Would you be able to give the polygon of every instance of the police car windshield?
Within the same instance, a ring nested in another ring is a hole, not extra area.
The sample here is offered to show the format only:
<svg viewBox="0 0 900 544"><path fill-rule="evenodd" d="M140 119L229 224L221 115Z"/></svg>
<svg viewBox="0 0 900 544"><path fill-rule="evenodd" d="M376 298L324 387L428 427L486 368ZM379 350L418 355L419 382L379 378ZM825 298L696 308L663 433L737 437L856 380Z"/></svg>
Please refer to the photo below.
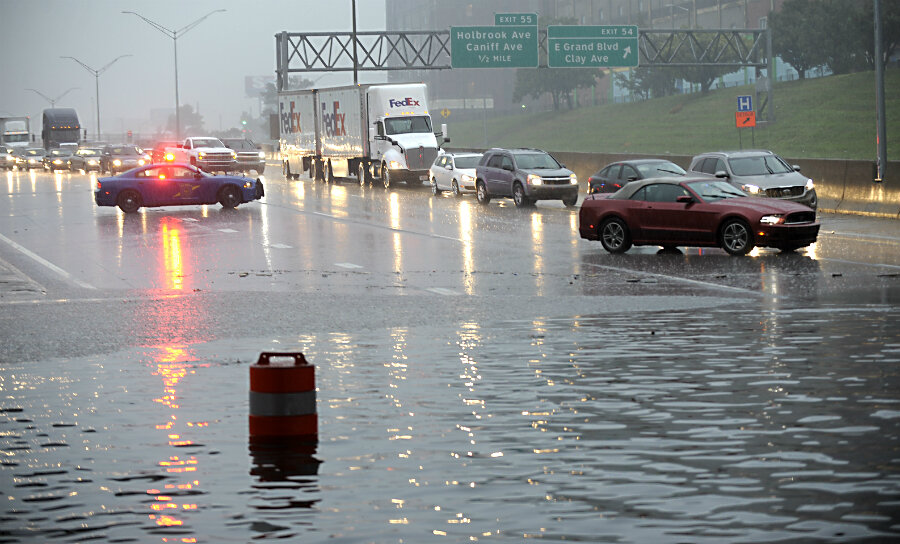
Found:
<svg viewBox="0 0 900 544"><path fill-rule="evenodd" d="M413 133L432 133L430 118L423 116L416 117L409 117L389 118L384 121L386 134L391 135Z"/></svg>

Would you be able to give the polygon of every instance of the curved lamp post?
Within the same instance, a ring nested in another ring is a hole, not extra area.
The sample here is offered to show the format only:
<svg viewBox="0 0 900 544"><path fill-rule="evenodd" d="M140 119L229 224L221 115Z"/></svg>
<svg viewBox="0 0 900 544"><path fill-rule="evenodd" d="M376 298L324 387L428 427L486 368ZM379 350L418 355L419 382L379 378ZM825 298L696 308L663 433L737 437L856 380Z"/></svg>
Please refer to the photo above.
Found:
<svg viewBox="0 0 900 544"><path fill-rule="evenodd" d="M122 11L122 13L135 15L143 20L173 40L174 54L175 97L175 110L176 118L175 139L180 141L180 128L181 130L179 107L178 80L177 55L177 39L195 27L212 14L227 11L224 9L218 9L210 12L180 29L172 30L133 11Z"/></svg>
<svg viewBox="0 0 900 544"><path fill-rule="evenodd" d="M59 58L66 58L71 59L79 64L95 76L96 96L96 119L97 123L96 132L97 140L101 141L100 118L99 80L99 75L102 73L118 60L124 57L133 56L129 54L125 54L114 59L101 68L95 70L78 59L70 56L62 56Z"/></svg>
<svg viewBox="0 0 900 544"><path fill-rule="evenodd" d="M25 89L34 92L42 97L50 103L52 109L55 107L55 103L58 101L64 96L70 92L70 91L80 89L79 87L72 87L65 91L54 99L53 99L34 89L31 88Z"/></svg>

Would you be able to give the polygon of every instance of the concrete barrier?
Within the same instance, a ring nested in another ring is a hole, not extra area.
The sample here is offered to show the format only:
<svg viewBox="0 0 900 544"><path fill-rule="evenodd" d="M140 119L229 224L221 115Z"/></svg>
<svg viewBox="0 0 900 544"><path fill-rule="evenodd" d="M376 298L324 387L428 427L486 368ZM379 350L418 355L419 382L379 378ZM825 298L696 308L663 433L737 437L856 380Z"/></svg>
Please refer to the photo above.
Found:
<svg viewBox="0 0 900 544"><path fill-rule="evenodd" d="M867 215L900 219L900 161L889 161L886 169L887 175L883 183L874 183L874 162L862 160L822 159L792 159L784 157L789 164L800 166L802 173L814 180L819 201L819 209L823 211ZM687 169L693 156L686 155L650 155L644 154L561 152L551 151L552 155L577 174L581 193L587 192L588 178L610 162L646 158L663 158ZM482 149L466 149L466 151L485 151Z"/></svg>

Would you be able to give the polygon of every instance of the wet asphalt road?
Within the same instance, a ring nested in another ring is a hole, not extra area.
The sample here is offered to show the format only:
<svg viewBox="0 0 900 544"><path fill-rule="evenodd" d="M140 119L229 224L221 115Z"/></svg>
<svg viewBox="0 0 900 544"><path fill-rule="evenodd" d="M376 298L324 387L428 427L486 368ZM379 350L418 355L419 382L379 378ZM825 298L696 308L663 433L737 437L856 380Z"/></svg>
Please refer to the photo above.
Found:
<svg viewBox="0 0 900 544"><path fill-rule="evenodd" d="M0 411L0 488L8 501L0 513L0 541L244 541L302 536L304 541L396 542L546 539L631 542L890 541L900 535L900 371L900 221L821 214L822 232L816 246L792 255L761 250L741 259L717 250L688 249L673 255L642 247L616 257L577 237L577 213L552 202L523 211L502 200L482 208L471 198L433 197L426 188L385 189L268 178L266 199L227 212L217 206L150 209L131 217L93 205L91 176L6 173L7 196L0 205ZM319 444L269 452L247 443L247 368L264 350L303 351L317 367Z"/></svg>

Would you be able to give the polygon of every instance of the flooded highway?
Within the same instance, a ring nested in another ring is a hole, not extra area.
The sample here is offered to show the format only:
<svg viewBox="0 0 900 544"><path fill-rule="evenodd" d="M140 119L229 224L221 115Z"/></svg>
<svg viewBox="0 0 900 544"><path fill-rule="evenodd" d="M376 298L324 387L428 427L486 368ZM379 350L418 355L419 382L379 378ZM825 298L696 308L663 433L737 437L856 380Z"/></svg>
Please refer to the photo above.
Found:
<svg viewBox="0 0 900 544"><path fill-rule="evenodd" d="M92 206L90 176L7 173L8 198L0 206L0 296L0 437L0 488L7 500L0 512L0 542L243 542L287 539L308 542L452 542L541 540L599 542L891 542L900 538L900 228L897 221L823 214L819 243L794 255L758 250L744 259L694 247L665 255L650 247L615 256L577 237L577 213L551 203L522 211L501 200L483 208L470 198L435 197L416 187L397 190L268 179L265 200L227 212L217 206L150 209L134 216ZM316 368L318 439L263 444L248 437L248 370L262 351L302 352Z"/></svg>

